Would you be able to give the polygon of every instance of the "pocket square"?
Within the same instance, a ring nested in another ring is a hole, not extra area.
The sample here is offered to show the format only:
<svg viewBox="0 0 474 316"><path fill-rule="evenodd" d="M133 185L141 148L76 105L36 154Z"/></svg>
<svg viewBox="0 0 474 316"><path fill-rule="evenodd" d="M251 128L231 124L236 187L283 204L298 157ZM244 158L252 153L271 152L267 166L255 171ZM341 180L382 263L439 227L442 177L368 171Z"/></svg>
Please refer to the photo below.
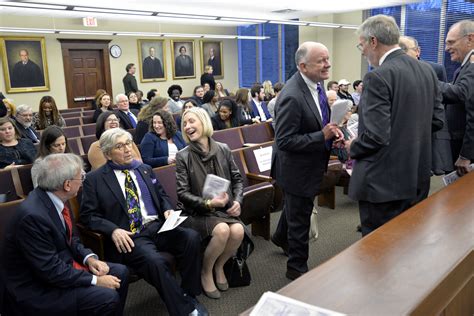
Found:
<svg viewBox="0 0 474 316"><path fill-rule="evenodd" d="M152 184L156 184L157 182L157 180L153 178L151 180Z"/></svg>

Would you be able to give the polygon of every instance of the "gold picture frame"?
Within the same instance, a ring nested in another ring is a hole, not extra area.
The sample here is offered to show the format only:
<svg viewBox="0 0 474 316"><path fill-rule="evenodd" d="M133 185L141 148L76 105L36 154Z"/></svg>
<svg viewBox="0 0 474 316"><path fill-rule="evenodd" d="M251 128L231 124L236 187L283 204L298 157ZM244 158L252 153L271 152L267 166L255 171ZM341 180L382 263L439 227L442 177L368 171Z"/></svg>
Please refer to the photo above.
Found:
<svg viewBox="0 0 474 316"><path fill-rule="evenodd" d="M213 75L215 79L223 79L224 77L223 49L223 41L214 41L200 40L200 47L201 63L202 73L204 73L204 69L207 64L213 66ZM213 53L214 58L211 57Z"/></svg>
<svg viewBox="0 0 474 316"><path fill-rule="evenodd" d="M2 60L6 91L8 93L19 93L45 91L49 91L50 89L45 43L45 37L1 37L0 42L2 53Z"/></svg>
<svg viewBox="0 0 474 316"><path fill-rule="evenodd" d="M171 40L171 46L170 44L172 62L173 78L174 79L196 78L195 65L195 48L193 40L186 40ZM181 50L184 48L184 51Z"/></svg>
<svg viewBox="0 0 474 316"><path fill-rule="evenodd" d="M159 39L138 39L137 42L138 48L139 64L140 82L153 82L166 81L167 79L166 54L165 45L165 40Z"/></svg>

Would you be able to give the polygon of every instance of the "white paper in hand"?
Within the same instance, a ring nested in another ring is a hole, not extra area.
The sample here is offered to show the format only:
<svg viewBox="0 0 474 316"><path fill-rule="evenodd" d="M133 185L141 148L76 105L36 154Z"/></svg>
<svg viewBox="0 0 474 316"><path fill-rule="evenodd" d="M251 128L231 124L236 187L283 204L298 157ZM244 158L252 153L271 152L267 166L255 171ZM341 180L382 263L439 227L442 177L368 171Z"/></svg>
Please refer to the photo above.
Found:
<svg viewBox="0 0 474 316"><path fill-rule="evenodd" d="M337 100L331 107L331 114L330 123L333 123L338 125L339 127L344 121L344 119L348 111L350 111L352 106L352 102L349 100Z"/></svg>
<svg viewBox="0 0 474 316"><path fill-rule="evenodd" d="M228 180L212 174L208 174L206 177L203 189L203 198L210 199L212 199L217 196L223 193L227 192L228 189L230 184L230 181Z"/></svg>
<svg viewBox="0 0 474 316"><path fill-rule="evenodd" d="M168 231L172 230L181 224L188 217L184 216L180 216L181 212L182 211L172 211L161 228L157 233L157 234Z"/></svg>

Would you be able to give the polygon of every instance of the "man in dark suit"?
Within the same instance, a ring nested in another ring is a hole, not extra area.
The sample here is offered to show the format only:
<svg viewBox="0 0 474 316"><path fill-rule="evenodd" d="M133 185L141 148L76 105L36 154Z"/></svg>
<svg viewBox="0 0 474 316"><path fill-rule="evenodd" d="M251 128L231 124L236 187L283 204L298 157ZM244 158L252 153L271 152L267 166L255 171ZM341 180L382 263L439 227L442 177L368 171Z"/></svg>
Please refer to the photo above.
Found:
<svg viewBox="0 0 474 316"><path fill-rule="evenodd" d="M128 269L120 264L109 264L99 260L91 250L84 247L73 233L73 224L71 214L65 202L74 197L81 186L85 174L82 168L83 163L81 158L73 154L53 154L36 163L34 177L38 179L38 186L18 208L12 220L7 227L2 257L7 291L6 308L6 315L122 315L128 288Z"/></svg>
<svg viewBox="0 0 474 316"><path fill-rule="evenodd" d="M31 106L23 104L17 107L17 111L16 115L13 119L20 133L22 138L30 139L34 143L39 143L40 136L38 132L33 128L32 124L33 118L33 114Z"/></svg>
<svg viewBox="0 0 474 316"><path fill-rule="evenodd" d="M461 66L455 72L452 84L440 82L441 90L443 96L443 100L446 104L446 116L449 130L451 137L451 144L452 158L455 163L455 167L460 175L464 175L470 171L470 164L474 162L474 64L474 20L463 20L451 26L446 38L446 50L450 55L452 61L461 63Z"/></svg>
<svg viewBox="0 0 474 316"><path fill-rule="evenodd" d="M222 74L221 69L221 65L219 56L217 56L216 57L214 48L210 48L209 51L209 56L207 64L213 68L213 75L217 76L221 76Z"/></svg>
<svg viewBox="0 0 474 316"><path fill-rule="evenodd" d="M122 81L123 81L124 89L125 94L127 95L131 92L136 92L139 90L138 88L136 79L134 75L135 75L136 71L136 66L132 63L126 65L126 71L127 72Z"/></svg>
<svg viewBox="0 0 474 316"><path fill-rule="evenodd" d="M364 76L364 88L359 105L359 118L358 137L351 142L347 142L351 158L356 159L349 187L349 197L359 201L362 235L366 235L426 197L428 193L430 184L431 152L431 132L443 127L441 100L435 73L427 63L421 63L403 52L399 46L399 31L394 18L382 14L368 18L358 29L359 39L358 47L374 69Z"/></svg>
<svg viewBox="0 0 474 316"><path fill-rule="evenodd" d="M271 238L274 243L288 251L289 256L286 275L289 279L295 279L309 270L307 264L310 221L314 198L318 193L329 158L331 141L335 137L342 137L342 133L335 124L329 124L330 111L324 91L324 86L322 81L329 78L330 63L328 50L323 44L312 42L305 42L297 50L295 60L299 71L288 81L278 97L275 108L276 123L275 128L276 149L272 164L272 175L284 192L284 208L275 233Z"/></svg>
<svg viewBox="0 0 474 316"><path fill-rule="evenodd" d="M170 231L158 233L165 220L173 211L163 187L155 178L151 167L133 160L132 149L133 142L130 133L121 129L110 129L101 135L100 146L108 162L100 168L88 174L84 184L80 219L89 229L100 232L105 235L105 256L110 261L123 263L132 268L148 282L156 288L167 307L169 315L206 315L205 309L195 298L201 291L200 272L201 274L200 238L195 230L177 227ZM182 281L181 288L174 278L167 259L161 252L168 252L175 256Z"/></svg>
<svg viewBox="0 0 474 316"><path fill-rule="evenodd" d="M146 79L159 78L163 78L164 76L162 65L160 60L156 57L155 56L155 49L154 47L150 47L149 52L149 56L144 59L143 64L143 78Z"/></svg>
<svg viewBox="0 0 474 316"><path fill-rule="evenodd" d="M12 70L11 79L11 87L14 88L31 87L44 86L45 84L44 77L43 73L38 65L29 59L29 52L25 49L21 49L19 53L20 61L15 64Z"/></svg>
<svg viewBox="0 0 474 316"><path fill-rule="evenodd" d="M264 93L264 89L262 85L257 83L252 86L250 91L252 98L250 102L251 107L252 111L252 117L259 117L260 121L264 122L266 121L271 122L272 118L269 112L266 104L264 101L265 94Z"/></svg>
<svg viewBox="0 0 474 316"><path fill-rule="evenodd" d="M120 120L120 127L124 129L132 129L136 128L138 121L137 117L138 111L134 109L129 109L129 102L128 97L124 94L118 94L116 97L117 106L117 110L115 111L117 116Z"/></svg>

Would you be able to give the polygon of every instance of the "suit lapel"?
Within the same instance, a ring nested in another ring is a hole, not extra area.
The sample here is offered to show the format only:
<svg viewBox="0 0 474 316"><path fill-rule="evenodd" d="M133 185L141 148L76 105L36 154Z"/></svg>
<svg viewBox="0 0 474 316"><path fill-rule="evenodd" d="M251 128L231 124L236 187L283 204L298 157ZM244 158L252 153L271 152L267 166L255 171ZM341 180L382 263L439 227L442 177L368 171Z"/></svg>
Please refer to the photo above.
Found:
<svg viewBox="0 0 474 316"><path fill-rule="evenodd" d="M47 194L42 190L38 189L38 195L41 200L42 201L45 208L47 209L48 215L52 220L57 229L61 234L64 238L65 242L69 245L67 236L66 235L66 230L60 218L55 206Z"/></svg>
<svg viewBox="0 0 474 316"><path fill-rule="evenodd" d="M104 179L106 184L109 188L109 189L122 207L122 209L127 215L128 217L128 212L125 198L123 194L122 189L113 170L106 164L104 168Z"/></svg>
<svg viewBox="0 0 474 316"><path fill-rule="evenodd" d="M466 63L461 67L456 70L454 74L453 83L456 83L457 79L461 76L459 75L464 72L468 67L470 63L469 58Z"/></svg>

